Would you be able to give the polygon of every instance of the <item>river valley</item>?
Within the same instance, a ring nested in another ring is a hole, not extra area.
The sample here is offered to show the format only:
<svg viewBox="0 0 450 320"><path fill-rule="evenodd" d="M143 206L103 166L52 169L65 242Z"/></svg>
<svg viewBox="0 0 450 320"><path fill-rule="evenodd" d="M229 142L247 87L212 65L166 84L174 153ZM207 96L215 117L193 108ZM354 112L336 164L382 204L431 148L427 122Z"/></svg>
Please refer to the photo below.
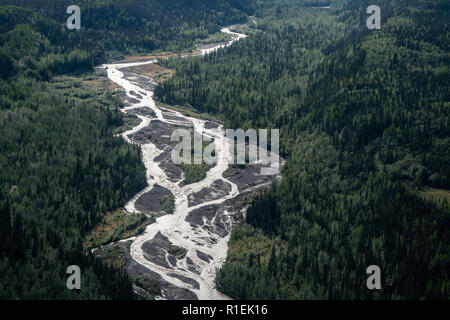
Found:
<svg viewBox="0 0 450 320"><path fill-rule="evenodd" d="M126 254L126 268L128 273L135 276L143 276L159 282L161 286L161 294L158 299L198 299L205 300L230 299L217 290L215 284L216 270L220 268L226 259L228 242L232 228L245 213L247 204L243 200L245 195L259 188L270 185L273 179L280 176L278 171L270 175L260 175L261 164L249 165L235 169L234 175L225 178L224 174L229 168L228 149L231 142L227 139L223 126L217 123L186 116L179 112L164 108L158 105L153 98L153 92L157 83L151 78L128 71L127 68L156 62L156 60L104 65L109 79L120 86L125 106L121 112L135 114L141 121L139 125L121 135L128 143L136 143L141 146L142 158L146 168L148 187L137 194L126 204L125 208L128 214L152 212L157 216L156 222L148 226L141 235L111 245L118 247ZM211 139L215 145L216 163L209 168L203 180L189 184L184 183L185 175L181 168L172 163L170 155L173 148L172 132L177 129L184 129L198 132ZM222 32L232 34L234 39L226 44L222 43L198 48L203 56L246 37L245 35L231 32L229 28L223 28ZM169 213L165 210L161 199L172 199L174 206L173 212ZM174 254L174 247L183 250L184 254Z"/></svg>

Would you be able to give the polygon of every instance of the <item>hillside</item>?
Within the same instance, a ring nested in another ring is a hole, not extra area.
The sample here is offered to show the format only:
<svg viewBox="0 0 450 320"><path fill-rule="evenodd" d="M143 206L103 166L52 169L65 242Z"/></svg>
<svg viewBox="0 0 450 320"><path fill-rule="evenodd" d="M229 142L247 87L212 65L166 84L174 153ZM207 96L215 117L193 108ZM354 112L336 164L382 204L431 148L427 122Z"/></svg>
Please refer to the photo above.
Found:
<svg viewBox="0 0 450 320"><path fill-rule="evenodd" d="M346 1L338 11L303 10L288 20L258 23L259 32L232 47L202 59L183 61L169 61L167 66L175 68L177 76L157 88L157 95L163 102L191 106L201 111L216 114L231 128L281 128L283 154L287 159L282 182L255 199L244 223L233 231L227 262L217 275L218 286L232 297L242 299L421 299L448 298L450 290L448 267L450 263L448 229L450 225L448 198L421 197L422 189L431 187L448 190L450 186L449 93L448 5L443 1L379 1L378 5L383 8L383 30L372 32L365 28L367 1ZM365 286L366 268L372 264L379 265L384 274L383 291L371 292Z"/></svg>
<svg viewBox="0 0 450 320"><path fill-rule="evenodd" d="M65 26L67 1L0 1L0 162L0 299L134 299L133 282L123 270L102 263L84 252L82 241L106 215L120 207L146 185L145 172L139 148L128 144L114 134L126 122L119 108L124 105L119 98L104 87L90 85L97 81L93 66L108 57L139 51L149 52L156 48L166 50L191 47L194 39L205 37L219 29L221 24L242 20L246 15L228 3L207 1L152 1L81 1L83 30L70 32ZM66 267L76 263L82 270L83 290L77 292L66 290Z"/></svg>
<svg viewBox="0 0 450 320"><path fill-rule="evenodd" d="M219 120L228 128L281 129L281 155L286 161L281 181L250 198L248 212L231 234L226 262L217 273L216 283L219 290L235 299L448 299L450 295L450 191L450 71L449 6L447 0L377 0L382 10L382 29L373 31L366 29L366 9L372 2L367 0L188 0L78 0L82 13L82 30L70 32L66 27L66 10L69 0L0 0L0 299L136 299L133 287L136 283L123 269L109 265L84 252L83 239L102 244L120 236L110 225L136 226L136 220L123 218L121 208L148 184L140 148L115 135L138 120L119 111L124 105L113 84L99 85L103 72L93 70L96 65L124 55L187 51L228 25L247 22L250 15L256 22L238 26L250 36L207 56L165 60L160 64L174 76L156 87L155 96L162 103L189 109ZM82 269L83 290L77 292L66 290L66 267L77 263ZM367 266L378 265L382 271L382 291L367 291ZM144 285L156 296L160 288L147 278ZM186 248L167 246L184 256ZM104 219L114 220L112 224L103 226Z"/></svg>
<svg viewBox="0 0 450 320"><path fill-rule="evenodd" d="M0 19L1 32L9 32L16 24L27 24L35 31L41 33L54 44L64 48L88 50L97 63L109 56L124 53L150 52L156 50L165 51L169 50L176 51L192 47L194 40L206 38L211 34L219 31L221 26L245 21L250 9L246 8L238 1L199 0L195 1L172 0L166 1L151 0L151 1L138 0L116 1L112 0L102 1L81 0L76 3L81 9L81 30L71 32L65 28L66 21L69 16L66 12L67 6L74 4L68 0L1 0L0 5L12 5L21 7L17 8L10 7L7 12L3 13Z"/></svg>

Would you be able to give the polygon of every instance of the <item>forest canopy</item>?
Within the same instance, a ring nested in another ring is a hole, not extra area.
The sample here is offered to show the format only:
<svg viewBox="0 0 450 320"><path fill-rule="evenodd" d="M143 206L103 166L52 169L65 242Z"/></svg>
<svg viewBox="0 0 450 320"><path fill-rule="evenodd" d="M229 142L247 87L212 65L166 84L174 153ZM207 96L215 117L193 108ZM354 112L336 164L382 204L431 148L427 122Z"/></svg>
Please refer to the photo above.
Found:
<svg viewBox="0 0 450 320"><path fill-rule="evenodd" d="M243 224L233 231L226 263L217 275L217 287L235 299L449 299L450 239L447 231L450 226L448 191L450 187L449 90L449 7L442 1L378 1L382 9L383 25L380 31L370 31L365 26L369 1L340 1L341 10L324 11L313 8L298 10L287 19L273 18L261 21L255 26L259 31L230 47L205 57L186 60L169 60L166 66L176 69L176 76L155 89L157 97L165 103L183 105L218 116L228 128L281 128L281 151L287 160L282 181L255 197ZM377 264L384 274L382 290L373 292L366 288L366 268ZM430 196L438 193L448 194L442 198Z"/></svg>
<svg viewBox="0 0 450 320"><path fill-rule="evenodd" d="M69 32L66 26L68 0L0 0L0 299L134 299L133 282L124 271L103 263L83 251L82 240L107 213L115 210L147 185L140 150L113 134L124 124L120 99L108 91L88 86L81 79L93 74L95 65L121 55L193 49L194 40L205 39L227 25L247 22L250 15L256 17L247 38L207 56L167 60L164 66L175 70L175 76L157 87L155 94L160 102L185 106L218 117L227 128L281 129L281 154L286 160L282 180L253 198L244 220L231 234L227 261L217 274L217 288L235 299L448 299L450 294L450 213L448 199L450 185L449 8L447 0L377 0L382 10L382 30L370 31L365 27L370 1L348 0L329 1L293 0L203 0L189 1L177 0L77 1L82 8L82 30ZM74 263L83 268L83 291L73 292L66 289L66 267ZM366 285L368 265L379 265L383 275L382 291L368 291Z"/></svg>

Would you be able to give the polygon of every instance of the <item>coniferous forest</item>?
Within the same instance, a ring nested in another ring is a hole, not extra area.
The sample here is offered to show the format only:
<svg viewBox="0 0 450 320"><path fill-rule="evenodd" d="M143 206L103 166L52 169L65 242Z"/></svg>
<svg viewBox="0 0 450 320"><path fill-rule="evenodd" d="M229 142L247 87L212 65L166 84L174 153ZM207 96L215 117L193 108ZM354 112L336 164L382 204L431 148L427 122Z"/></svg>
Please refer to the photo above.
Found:
<svg viewBox="0 0 450 320"><path fill-rule="evenodd" d="M176 69L177 76L157 88L157 94L163 102L192 106L200 111L215 114L231 128L280 128L282 139L280 146L287 161L281 182L256 197L246 215L246 221L233 231L226 264L217 274L217 285L234 299L430 299L449 298L450 238L448 233L450 222L448 198L435 199L423 196L425 188L449 189L450 178L449 101L449 7L445 1L377 1L383 9L383 28L377 32L360 27L365 25L365 11L370 1L349 1L339 10L326 16L310 10L284 20L270 19L257 25L259 32L227 49L196 60L171 60L166 65ZM378 264L384 275L382 291L370 292L366 287L366 268Z"/></svg>
<svg viewBox="0 0 450 320"><path fill-rule="evenodd" d="M281 180L255 195L245 216L231 234L227 260L216 276L217 288L234 299L450 299L450 215L449 202L450 176L450 54L449 5L447 0L356 0L312 1L308 0L146 1L77 1L84 6L81 31L71 33L65 28L67 0L0 0L0 299L133 299L133 281L123 270L101 262L83 249L82 240L107 213L120 207L146 186L145 171L139 148L114 135L124 123L121 100L107 90L88 88L81 79L94 73L94 66L118 55L191 50L195 40L204 39L228 25L247 22L248 15L257 21L247 25L248 37L207 56L164 60L162 66L175 70L175 76L156 87L155 95L160 102L187 107L218 118L227 128L281 129L281 156L286 160ZM67 265L82 266L84 289L78 292L66 290ZM368 30L366 8L374 2L382 8L382 30ZM367 266L378 265L382 272L382 290L366 290Z"/></svg>
<svg viewBox="0 0 450 320"><path fill-rule="evenodd" d="M81 241L83 235L98 222L102 214L121 205L131 196L146 184L138 147L126 144L112 133L123 121L118 101L83 88L81 81L69 77L59 78L55 75L92 70L92 62L85 53L74 51L66 55L52 53L55 48L43 35L34 31L28 25L19 25L2 36L1 60L9 69L2 68L0 126L1 169L0 173L1 191L0 206L1 210L0 297L32 299L41 298L132 298L131 284L126 275L98 262L83 253ZM91 287L79 294L73 294L65 287L66 267L73 264L85 267L83 275Z"/></svg>
<svg viewBox="0 0 450 320"><path fill-rule="evenodd" d="M225 25L244 20L244 8L237 9L233 3L198 1L187 4L183 1L79 1L83 6L83 28L78 32L70 32L66 27L66 8L72 1L39 0L11 1L1 0L0 5L0 164L0 299L134 299L133 283L124 270L105 264L86 253L82 246L82 240L107 212L117 209L146 186L145 170L138 147L126 143L114 134L116 129L125 123L120 109L122 102L108 91L87 87L81 79L94 72L94 66L111 56L139 51L189 49L194 39L204 37L220 29L220 25ZM83 291L69 291L66 286L66 267L77 264L82 270ZM138 29L144 33L137 34Z"/></svg>

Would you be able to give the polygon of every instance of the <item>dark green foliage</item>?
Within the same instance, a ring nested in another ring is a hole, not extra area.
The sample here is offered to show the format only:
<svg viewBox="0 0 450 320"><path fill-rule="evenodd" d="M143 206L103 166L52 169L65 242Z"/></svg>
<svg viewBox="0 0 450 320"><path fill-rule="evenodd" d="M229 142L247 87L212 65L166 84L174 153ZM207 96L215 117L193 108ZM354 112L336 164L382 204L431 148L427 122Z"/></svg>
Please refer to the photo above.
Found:
<svg viewBox="0 0 450 320"><path fill-rule="evenodd" d="M261 193L254 198L251 206L247 212L247 222L250 224L263 230L268 234L272 234L276 233L278 227L280 222L280 213L277 207L275 195L276 195L276 186L274 185L272 189L266 192Z"/></svg>
<svg viewBox="0 0 450 320"><path fill-rule="evenodd" d="M118 298L125 294L122 282L127 280L110 268L99 265L93 268L82 254L81 240L85 233L96 224L104 213L123 205L134 194L145 187L145 172L142 165L138 148L127 144L112 134L114 118L120 116L119 111L111 111L92 103L87 104L76 98L64 96L48 84L24 80L12 86L2 83L2 96L10 100L9 110L0 110L0 128L1 172L0 176L2 212L2 219L6 220L4 227L11 226L11 230L0 235L11 240L1 239L7 247L1 250L1 264L5 271L1 273L2 298L56 298L73 297L86 298L103 297ZM82 271L86 278L79 296L70 295L65 287L65 268L73 263L85 266ZM120 287L118 292L114 289L103 291L101 283ZM116 282L110 282L109 276L118 277ZM106 275L99 271L106 267Z"/></svg>
<svg viewBox="0 0 450 320"><path fill-rule="evenodd" d="M136 193L146 186L145 172L138 147L127 144L112 132L124 123L117 101L109 94L85 88L80 81L69 78L54 78L58 74L80 73L92 70L92 57L83 50L60 47L51 42L48 37L33 25L46 22L30 11L12 7L0 7L1 33L0 62L1 66L0 95L0 220L1 224L0 279L0 299L133 299L132 283L124 271L106 265L83 252L82 239L107 211L120 207ZM69 265L79 265L82 273L81 289L77 292L68 290L66 286L67 275L66 270Z"/></svg>
<svg viewBox="0 0 450 320"><path fill-rule="evenodd" d="M147 279L149 278L144 277L140 277L135 279L135 281L136 285L143 289L150 297L147 296L143 298L152 299L157 295L161 294L160 284L158 281Z"/></svg>
<svg viewBox="0 0 450 320"><path fill-rule="evenodd" d="M448 5L441 1L379 1L383 22L382 31L369 31L365 26L369 1L338 1L343 10L329 12L310 9L289 20L276 21L278 15L284 16L283 10L273 13L272 21L258 23L259 32L226 49L202 58L169 61L167 65L176 69L176 76L157 88L157 96L164 102L190 106L219 116L228 128L280 128L282 137L280 144L287 161L282 181L270 190L257 196L248 212L246 223L233 232L227 261L217 276L217 285L227 294L239 299L447 299L450 295L450 239L446 232L450 226L450 213L446 199L437 203L422 199L417 192L423 186L450 188L449 74ZM381 266L383 280L382 291L370 292L366 286L366 268L373 264Z"/></svg>
<svg viewBox="0 0 450 320"><path fill-rule="evenodd" d="M197 165L193 164L182 164L181 166L184 172L185 176L185 178L181 184L186 185L194 183L200 181L206 177L206 173L210 168L210 166L206 164Z"/></svg>
<svg viewBox="0 0 450 320"><path fill-rule="evenodd" d="M175 199L173 195L168 195L170 196L164 197L159 199L160 203L162 206L165 212L172 214L174 213L175 205Z"/></svg>
<svg viewBox="0 0 450 320"><path fill-rule="evenodd" d="M0 0L0 4L14 4L32 8L0 7L0 281L0 298L118 298L132 298L131 280L121 271L83 254L81 239L107 211L116 208L145 186L145 173L138 150L112 135L123 122L116 99L84 90L77 80L66 85L56 75L89 71L93 65L115 54L190 48L195 40L218 31L222 25L244 20L246 12L266 19L255 25L260 31L226 49L202 58L171 60L166 64L176 69L177 76L158 87L156 95L165 102L189 106L221 117L228 128L281 128L281 151L287 160L282 181L255 198L245 220L232 234L227 262L218 273L217 286L233 298L247 299L448 299L450 294L449 207L445 198L438 203L419 197L417 191L424 186L450 188L449 89L449 8L446 0L377 1L382 10L382 31L370 31L365 28L366 8L372 1L336 0L331 10L297 8L304 6L328 5L327 1L280 0L270 1L82 1L82 31L69 31L65 26L67 1L34 0L12 1ZM82 291L73 293L65 288L66 267L77 263L82 269ZM370 292L366 287L366 268L374 263L382 269L382 291ZM153 294L159 293L153 282L139 284ZM204 172L195 168L186 174L195 180Z"/></svg>
<svg viewBox="0 0 450 320"><path fill-rule="evenodd" d="M0 78L2 79L6 79L13 75L14 69L14 65L13 61L7 54L2 51L0 53Z"/></svg>
<svg viewBox="0 0 450 320"><path fill-rule="evenodd" d="M53 75L68 74L77 74L93 70L93 63L91 55L84 51L77 49L72 50L66 54L58 51L57 47L53 46L43 34L37 32L27 25L16 25L13 29L5 33L4 43L0 53L0 62L2 65L1 77L4 79L11 76L14 71L14 60L19 66L18 73L33 77L39 80L49 80ZM0 7L0 14L5 13L1 11L5 8Z"/></svg>
<svg viewBox="0 0 450 320"><path fill-rule="evenodd" d="M245 21L246 14L250 9L245 5L246 1L238 1L198 0L194 1L176 0L133 0L121 1L111 0L103 1L81 0L76 3L81 8L81 30L67 30L66 21L69 16L66 12L68 6L74 4L73 1L67 0L54 1L50 0L0 0L0 5L13 5L33 9L32 10L15 7L7 7L0 12L1 32L8 32L17 24L30 24L36 31L45 35L51 42L70 49L82 48L89 51L96 62L101 61L106 56L110 56L116 52L147 52L155 50L180 50L192 47L194 40L206 38L211 34L219 31L221 26Z"/></svg>
<svg viewBox="0 0 450 320"><path fill-rule="evenodd" d="M184 248L179 247L175 246L171 246L168 252L176 257L180 259L182 259L186 256L187 252L188 251Z"/></svg>
<svg viewBox="0 0 450 320"><path fill-rule="evenodd" d="M249 10L241 1L144 1L140 0L120 1L79 1L82 29L78 31L66 29L66 8L73 3L69 1L36 0L16 1L0 0L0 7L0 151L0 191L1 226L0 279L0 298L58 299L71 298L104 298L123 299L134 298L131 283L123 271L103 264L90 255L84 256L81 240L101 219L106 212L124 205L129 198L145 187L145 171L138 148L127 144L120 138L113 135L124 122L116 99L109 94L100 95L98 91L85 89L81 82L54 76L92 72L93 65L119 54L165 50L179 50L192 47L194 40L204 38L220 30L220 26L244 20ZM80 265L83 275L81 292L71 292L66 287L66 268L72 264ZM173 199L168 199L165 204L167 211L173 210Z"/></svg>

